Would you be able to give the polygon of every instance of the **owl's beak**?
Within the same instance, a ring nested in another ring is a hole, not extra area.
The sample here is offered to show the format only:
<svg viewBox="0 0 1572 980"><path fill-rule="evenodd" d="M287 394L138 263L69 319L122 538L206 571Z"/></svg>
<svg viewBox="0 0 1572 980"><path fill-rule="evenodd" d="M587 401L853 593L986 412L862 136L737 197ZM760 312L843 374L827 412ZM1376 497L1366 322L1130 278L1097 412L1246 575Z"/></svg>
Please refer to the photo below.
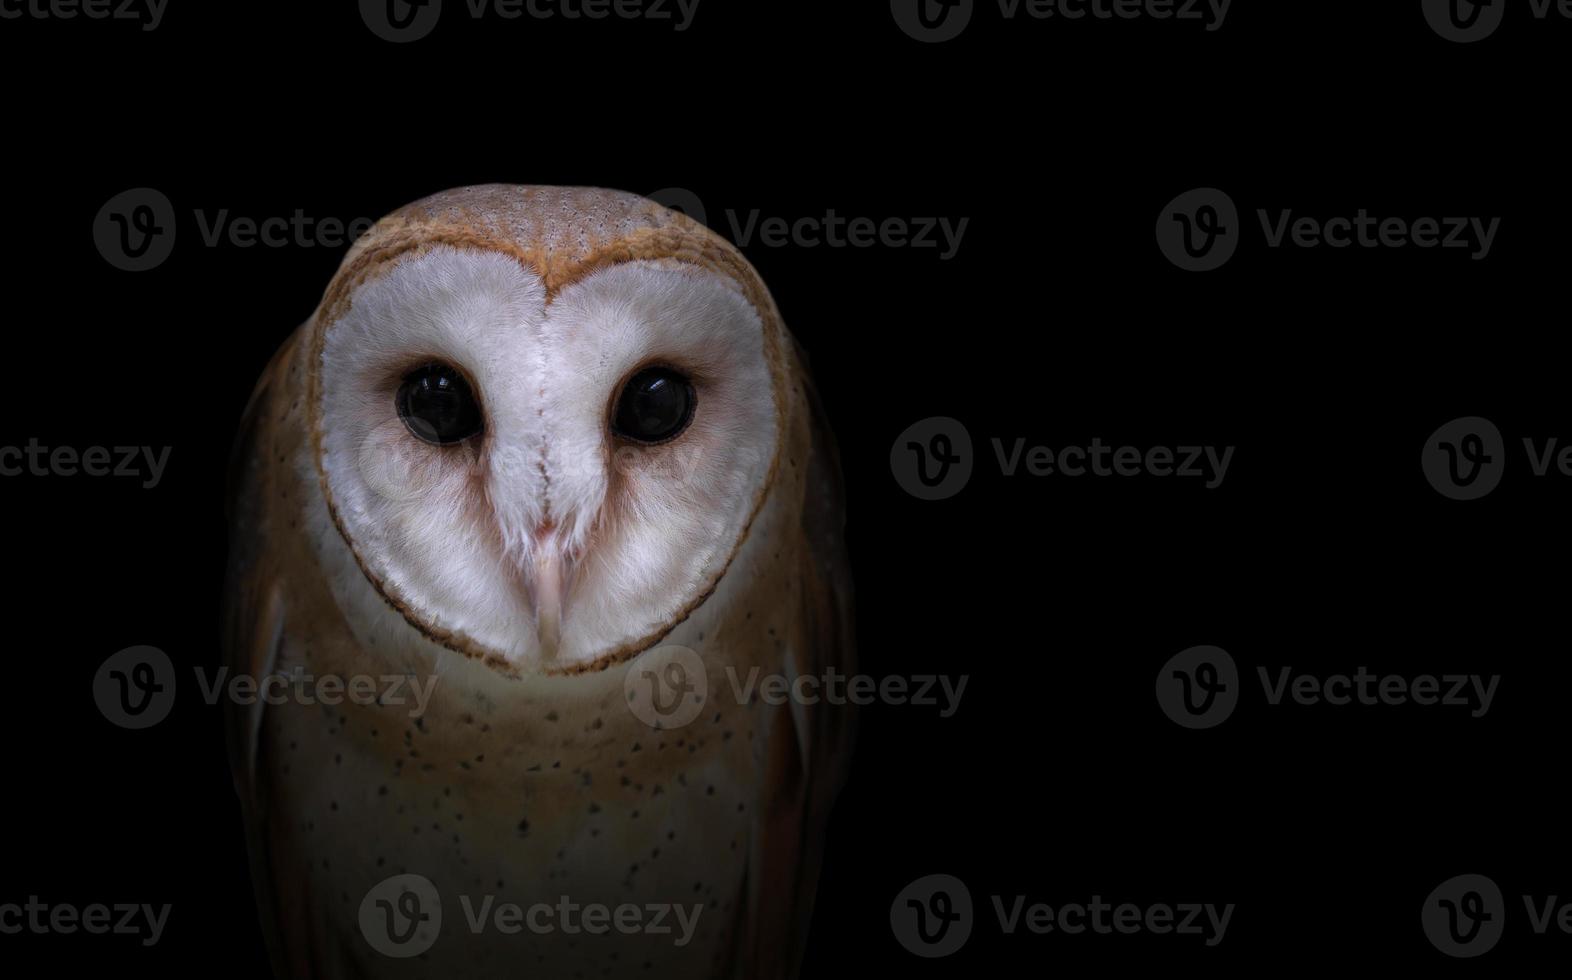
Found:
<svg viewBox="0 0 1572 980"><path fill-rule="evenodd" d="M567 561L552 535L548 533L538 538L539 544L534 550L529 570L529 586L534 607L537 635L544 660L554 659L560 645L562 612L568 577Z"/></svg>

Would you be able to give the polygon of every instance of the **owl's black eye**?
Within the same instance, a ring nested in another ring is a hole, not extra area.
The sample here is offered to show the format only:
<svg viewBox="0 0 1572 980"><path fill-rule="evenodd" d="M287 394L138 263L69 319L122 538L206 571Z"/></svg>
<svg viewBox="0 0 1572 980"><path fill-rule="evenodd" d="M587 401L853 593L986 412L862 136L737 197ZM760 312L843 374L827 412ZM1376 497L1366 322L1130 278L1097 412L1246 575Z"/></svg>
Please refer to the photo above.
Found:
<svg viewBox="0 0 1572 980"><path fill-rule="evenodd" d="M425 442L443 445L459 443L481 432L483 420L479 402L469 384L455 368L442 364L430 364L417 369L405 377L396 395L396 404L399 415L412 433Z"/></svg>
<svg viewBox="0 0 1572 980"><path fill-rule="evenodd" d="M673 438L689 424L693 415L695 396L692 384L686 377L669 368L651 367L640 371L628 381L619 395L613 418L613 429L618 434L641 442L656 443Z"/></svg>

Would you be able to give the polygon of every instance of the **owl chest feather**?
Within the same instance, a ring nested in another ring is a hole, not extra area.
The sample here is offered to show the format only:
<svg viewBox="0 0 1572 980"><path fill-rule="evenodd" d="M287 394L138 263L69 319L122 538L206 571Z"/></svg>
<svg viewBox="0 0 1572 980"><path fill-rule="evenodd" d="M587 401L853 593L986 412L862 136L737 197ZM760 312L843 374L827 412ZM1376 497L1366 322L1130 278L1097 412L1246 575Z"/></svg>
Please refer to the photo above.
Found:
<svg viewBox="0 0 1572 980"><path fill-rule="evenodd" d="M482 663L407 637L408 623L381 609L374 622L352 622L365 608L335 601L323 581L295 578L290 619L312 625L287 629L275 670L309 677L374 678L379 692L396 689L391 679L409 677L392 695L373 703L289 704L270 710L262 727L279 813L289 814L300 859L335 931L353 938L360 899L380 881L397 874L420 874L435 884L451 917L443 933L459 929L454 963L473 976L493 959L502 973L522 944L519 936L499 931L496 910L558 904L693 908L696 923L680 952L669 935L616 936L588 947L521 937L552 958L554 975L647 954L654 962L683 964L693 977L717 970L733 944L758 822L771 803L764 762L771 733L787 708L762 703L759 677L784 674L792 645L803 642L795 584L788 567L798 558L780 536L782 514L767 506L731 574L713 596L665 639L694 651L705 661L708 696L701 715L672 731L653 728L628 707L627 674L639 659L586 675L504 677Z"/></svg>

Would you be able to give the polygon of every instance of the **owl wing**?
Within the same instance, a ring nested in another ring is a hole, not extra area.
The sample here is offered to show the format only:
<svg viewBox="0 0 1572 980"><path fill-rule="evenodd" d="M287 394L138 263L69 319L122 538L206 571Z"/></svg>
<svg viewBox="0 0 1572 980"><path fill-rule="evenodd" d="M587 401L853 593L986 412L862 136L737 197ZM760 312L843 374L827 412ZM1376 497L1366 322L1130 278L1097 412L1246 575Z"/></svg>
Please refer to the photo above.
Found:
<svg viewBox="0 0 1572 980"><path fill-rule="evenodd" d="M830 809L844 781L855 733L855 716L848 706L799 704L795 700L779 714L767 741L762 785L768 788L748 868L746 917L739 930L742 945L738 976L767 980L797 977L809 926L823 851L823 837ZM806 476L803 528L805 544L799 575L805 643L793 651L787 669L797 676L824 677L831 668L846 676L856 668L851 573L844 545L844 493L838 452L818 395L805 369L800 371L808 401L813 450ZM806 364L804 352L797 348L798 364Z"/></svg>
<svg viewBox="0 0 1572 980"><path fill-rule="evenodd" d="M287 577L276 547L292 496L282 482L292 478L284 461L291 457L289 442L303 437L296 426L283 425L297 340L290 338L265 369L245 409L229 467L228 508L230 551L225 593L223 657L230 676L260 678L272 673L287 638ZM345 958L325 951L331 942L317 915L306 867L273 806L272 773L263 726L267 702L259 697L254 705L227 703L226 720L231 767L246 829L253 884L274 973L279 977L320 978L349 976Z"/></svg>

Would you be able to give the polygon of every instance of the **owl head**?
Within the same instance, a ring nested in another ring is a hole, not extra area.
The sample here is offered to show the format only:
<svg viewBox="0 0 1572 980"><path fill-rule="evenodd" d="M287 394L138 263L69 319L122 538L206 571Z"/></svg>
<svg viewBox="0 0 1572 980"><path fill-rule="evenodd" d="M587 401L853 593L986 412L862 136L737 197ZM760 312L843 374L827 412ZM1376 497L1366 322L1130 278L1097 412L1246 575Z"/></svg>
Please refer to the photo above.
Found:
<svg viewBox="0 0 1572 980"><path fill-rule="evenodd" d="M761 279L734 248L702 226L639 196L597 189L486 185L447 192L407 207L379 223L347 256L307 329L310 372L307 409L318 478L334 527L375 590L425 637L509 673L572 673L607 667L654 644L707 598L735 556L771 485L783 436L789 339Z"/></svg>

